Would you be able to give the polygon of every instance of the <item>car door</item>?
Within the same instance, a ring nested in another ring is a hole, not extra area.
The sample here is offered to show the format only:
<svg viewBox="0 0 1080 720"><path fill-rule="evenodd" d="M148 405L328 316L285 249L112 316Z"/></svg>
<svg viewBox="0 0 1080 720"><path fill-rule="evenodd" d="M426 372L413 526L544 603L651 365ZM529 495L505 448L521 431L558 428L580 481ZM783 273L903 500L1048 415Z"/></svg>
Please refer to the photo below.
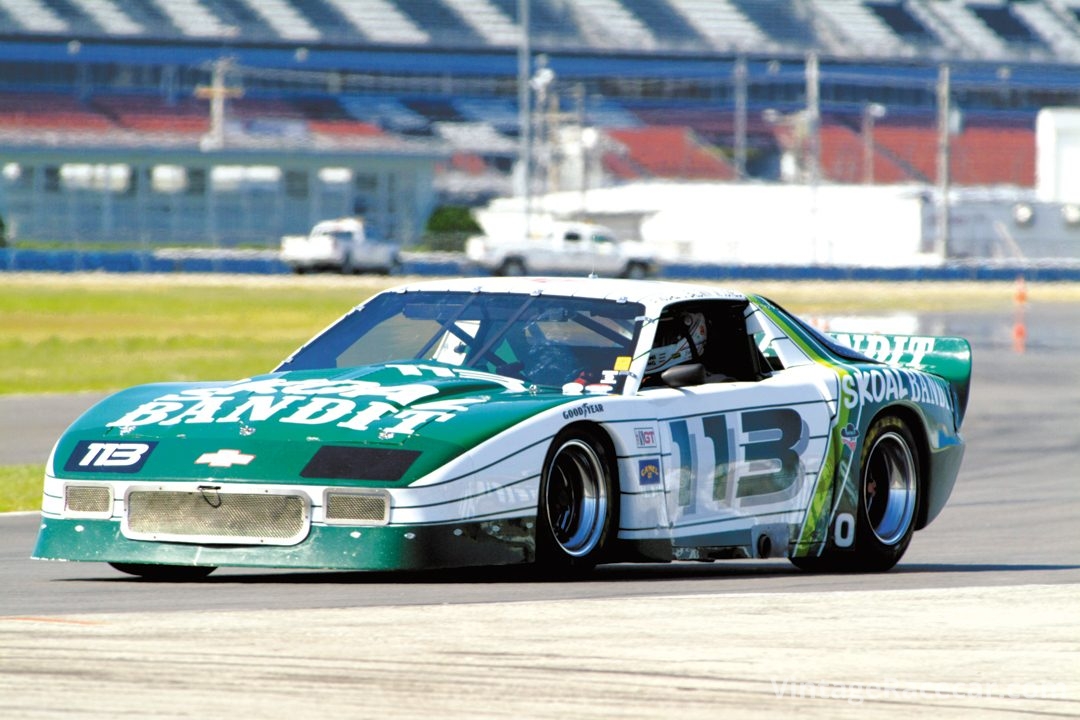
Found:
<svg viewBox="0 0 1080 720"><path fill-rule="evenodd" d="M668 519L677 546L720 546L757 523L795 522L806 506L825 458L831 421L830 407L818 383L794 374L783 374L754 383L714 384L653 393L658 407L665 411L659 425Z"/></svg>
<svg viewBox="0 0 1080 720"><path fill-rule="evenodd" d="M707 382L679 387L654 387L638 391L657 412L661 457L661 472L670 534L676 547L709 547L746 546L755 526L801 523L825 460L830 432L836 413L836 381L830 370L813 362L795 362L789 367L765 364L761 355L749 358L758 370L739 370L734 367L747 361L741 358L727 369L732 375L710 366ZM709 365L732 361L732 354L758 353L755 337L761 328L749 332L736 315L725 310L725 321L712 323L710 342L721 344L719 355L704 353L701 360Z"/></svg>

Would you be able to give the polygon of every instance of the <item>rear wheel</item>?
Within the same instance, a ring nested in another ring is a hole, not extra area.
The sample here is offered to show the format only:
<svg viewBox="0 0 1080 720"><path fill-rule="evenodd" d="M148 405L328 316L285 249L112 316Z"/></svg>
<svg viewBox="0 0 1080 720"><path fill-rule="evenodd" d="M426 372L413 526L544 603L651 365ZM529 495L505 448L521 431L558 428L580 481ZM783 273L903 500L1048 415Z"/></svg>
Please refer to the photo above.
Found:
<svg viewBox="0 0 1080 720"><path fill-rule="evenodd" d="M877 572L889 570L902 558L913 536L920 500L920 473L919 458L914 437L904 422L895 416L885 416L874 421L866 435L861 454L859 492L853 551L833 550L819 557L792 558L792 562L800 568L815 571L830 571L843 570Z"/></svg>
<svg viewBox="0 0 1080 720"><path fill-rule="evenodd" d="M884 417L874 423L867 435L861 468L860 499L859 515L856 526L857 563L860 569L875 571L889 570L898 562L906 550L913 535L919 500L920 472L915 442L911 432L901 420L895 417Z"/></svg>
<svg viewBox="0 0 1080 720"><path fill-rule="evenodd" d="M526 268L524 262L518 258L509 258L504 261L498 269L497 274L503 276L524 276L526 273Z"/></svg>
<svg viewBox="0 0 1080 720"><path fill-rule="evenodd" d="M124 573L141 577L148 580L171 582L184 582L201 580L211 574L217 568L213 566L184 566L126 563L108 563L115 569Z"/></svg>
<svg viewBox="0 0 1080 720"><path fill-rule="evenodd" d="M594 430L586 428L571 428L557 436L547 455L541 480L537 525L537 563L542 569L550 571L565 571L589 569L602 559L607 546L618 530L618 490L609 452Z"/></svg>

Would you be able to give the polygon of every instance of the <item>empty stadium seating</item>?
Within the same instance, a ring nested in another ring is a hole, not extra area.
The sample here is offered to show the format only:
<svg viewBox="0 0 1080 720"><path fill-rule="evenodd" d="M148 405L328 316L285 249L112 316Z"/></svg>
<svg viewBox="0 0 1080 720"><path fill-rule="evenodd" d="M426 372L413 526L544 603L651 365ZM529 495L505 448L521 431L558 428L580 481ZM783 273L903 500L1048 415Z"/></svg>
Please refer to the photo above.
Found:
<svg viewBox="0 0 1080 720"><path fill-rule="evenodd" d="M1012 123L969 121L952 146L952 176L956 184L1034 184L1033 117L1043 95L998 101L993 87L1004 78L1066 94L1079 84L1070 69L1080 57L1080 0L540 0L530 0L530 39L535 53L551 52L563 120L602 128L624 148L602 160L611 177L735 177L730 163L737 122L733 106L733 58L749 57L751 93L742 124L755 175L772 176L768 160L791 147L790 130L762 120L763 112L796 113L805 100L803 54L811 49L823 54L823 83L833 83L820 135L820 176L829 183L866 181L868 152L875 182L933 181L936 173L935 65L942 58L968 62L959 81L977 89L988 101L964 90L965 111L1013 113ZM168 83L162 69L175 49L192 58L239 49L259 67L243 97L227 101L227 120L248 133L302 132L336 138L376 138L383 134L426 135L449 144L457 170L500 167L518 150L519 121L514 55L521 34L516 0L0 0L0 36L22 42L66 42L72 65L97 40L101 67L137 47L124 81L97 81L92 71L61 69L59 83L40 87L22 77L16 60L0 71L0 128L80 132L116 132L199 137L209 131L209 102L192 95L193 77L206 78L206 61L181 63ZM880 87L896 88L888 101L897 103L869 142L859 133L858 112Z"/></svg>
<svg viewBox="0 0 1080 720"><path fill-rule="evenodd" d="M617 169L626 180L632 172L636 177L655 178L678 178L698 180L731 180L736 177L733 167L716 153L711 152L696 139L691 131L683 127L653 127L634 129L610 130L607 134L625 148L625 153L611 153L619 157L611 160L613 169Z"/></svg>
<svg viewBox="0 0 1080 720"><path fill-rule="evenodd" d="M547 50L719 51L724 52L818 51L839 56L902 57L934 51L965 59L1075 59L1080 51L1080 10L1074 0L1026 0L1022 2L988 2L965 0L530 0L530 35L535 46ZM8 34L184 40L241 40L248 42L319 45L449 47L478 50L514 47L520 40L516 0L163 0L0 0L0 25Z"/></svg>

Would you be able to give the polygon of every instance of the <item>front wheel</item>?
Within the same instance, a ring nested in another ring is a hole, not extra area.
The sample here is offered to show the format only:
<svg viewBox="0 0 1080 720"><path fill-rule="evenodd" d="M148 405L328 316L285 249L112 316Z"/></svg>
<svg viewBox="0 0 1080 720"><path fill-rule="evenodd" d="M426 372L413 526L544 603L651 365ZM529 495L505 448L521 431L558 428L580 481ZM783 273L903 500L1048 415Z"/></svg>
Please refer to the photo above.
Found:
<svg viewBox="0 0 1080 720"><path fill-rule="evenodd" d="M821 556L791 558L796 567L812 571L849 571L882 572L893 568L904 554L913 536L921 496L919 457L914 437L905 423L894 415L876 419L867 433L861 452L857 510L852 552L832 548Z"/></svg>
<svg viewBox="0 0 1080 720"><path fill-rule="evenodd" d="M211 574L217 568L213 566L188 566L127 563L108 563L115 569L126 574L138 576L147 580L170 582L185 582L201 580Z"/></svg>
<svg viewBox="0 0 1080 720"><path fill-rule="evenodd" d="M537 564L545 571L567 571L589 569L602 559L606 548L617 532L619 500L616 477L612 470L611 455L595 431L587 428L571 428L557 436L547 455L541 479L537 526Z"/></svg>

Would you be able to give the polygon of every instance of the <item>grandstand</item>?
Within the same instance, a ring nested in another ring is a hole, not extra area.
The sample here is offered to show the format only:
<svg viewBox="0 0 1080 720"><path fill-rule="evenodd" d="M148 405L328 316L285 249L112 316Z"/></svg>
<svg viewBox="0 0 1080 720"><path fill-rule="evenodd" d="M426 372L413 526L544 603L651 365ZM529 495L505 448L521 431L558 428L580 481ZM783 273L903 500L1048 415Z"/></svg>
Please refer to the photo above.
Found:
<svg viewBox="0 0 1080 720"><path fill-rule="evenodd" d="M515 191L512 171L521 147L518 78L521 0L0 0L0 210L21 236L40 238L126 239L271 244L284 232L299 232L327 213L367 212L390 235L412 243L437 202L476 203ZM1035 118L1039 108L1080 104L1080 0L529 0L529 46L555 72L551 105L529 115L546 165L558 160L559 146L548 141L559 124L597 128L604 138L581 174L594 186L657 178L781 180L788 163L806 166L813 151L821 181L836 183L935 183L940 65L949 65L951 105L959 117L949 158L952 184L1034 186ZM207 90L221 59L230 58L228 80L236 96L224 100L223 125L214 127ZM809 116L808 56L818 58L818 115ZM123 164L119 186L84 178ZM869 126L863 116L871 104L885 111ZM237 166L244 181L219 184ZM185 177L171 186L154 178Z"/></svg>
<svg viewBox="0 0 1080 720"><path fill-rule="evenodd" d="M950 61L969 60L1062 62L1072 59L1080 42L1080 3L1071 0L651 0L529 0L533 46L546 53L631 51L637 53L800 55L812 50L831 57L896 59L915 56ZM270 46L303 43L313 46L386 47L494 52L518 46L518 0L151 0L0 0L0 19L8 37L24 40L53 38L193 43L211 40Z"/></svg>

